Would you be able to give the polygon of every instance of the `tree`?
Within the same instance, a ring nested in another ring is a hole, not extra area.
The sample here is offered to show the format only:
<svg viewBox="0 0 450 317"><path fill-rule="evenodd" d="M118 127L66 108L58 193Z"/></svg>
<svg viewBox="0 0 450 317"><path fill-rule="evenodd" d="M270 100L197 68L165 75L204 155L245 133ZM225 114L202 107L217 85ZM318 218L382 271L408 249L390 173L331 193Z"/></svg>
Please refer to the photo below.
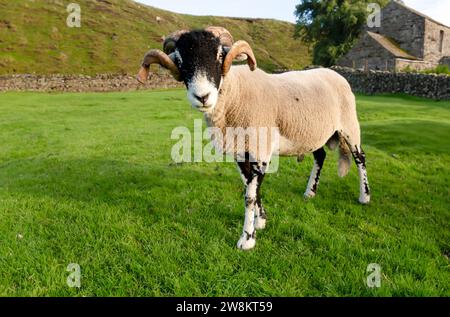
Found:
<svg viewBox="0 0 450 317"><path fill-rule="evenodd" d="M329 67L335 64L338 58L347 53L354 44L367 20L370 11L368 11L368 4L376 2L382 7L390 1L388 0L303 0L300 4L296 6L297 23L295 37L314 44L313 55L313 63Z"/></svg>

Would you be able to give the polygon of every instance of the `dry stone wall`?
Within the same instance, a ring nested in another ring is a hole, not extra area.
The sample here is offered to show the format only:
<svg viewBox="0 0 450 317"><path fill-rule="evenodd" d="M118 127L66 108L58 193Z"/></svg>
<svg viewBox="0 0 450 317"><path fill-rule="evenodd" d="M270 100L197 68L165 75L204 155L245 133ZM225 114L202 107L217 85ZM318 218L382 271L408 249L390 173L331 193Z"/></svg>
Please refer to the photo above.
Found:
<svg viewBox="0 0 450 317"><path fill-rule="evenodd" d="M398 73L382 71L362 71L349 68L335 66L331 68L339 73L348 80L354 92L368 94L391 93L405 93L410 95L429 98L439 100L450 100L450 76L444 75L413 73Z"/></svg>
<svg viewBox="0 0 450 317"><path fill-rule="evenodd" d="M148 89L167 88L173 88L182 87L182 83L175 81L169 74L163 73L152 73L146 85L139 84L134 76L128 75L121 75L103 74L94 76L78 75L16 75L0 76L0 91L28 91L51 92L100 92L123 91L131 91Z"/></svg>
<svg viewBox="0 0 450 317"><path fill-rule="evenodd" d="M50 92L97 92L130 91L153 89L183 87L183 84L176 81L168 74L152 73L146 85L142 85L137 82L134 76L128 75L98 75L94 76L76 75L18 75L0 76L0 91L27 91ZM388 93L404 93L417 96L441 100L450 98L450 76L441 75L410 73L398 73L382 71L363 71L350 68L336 66L332 68L347 79L355 92L367 94Z"/></svg>

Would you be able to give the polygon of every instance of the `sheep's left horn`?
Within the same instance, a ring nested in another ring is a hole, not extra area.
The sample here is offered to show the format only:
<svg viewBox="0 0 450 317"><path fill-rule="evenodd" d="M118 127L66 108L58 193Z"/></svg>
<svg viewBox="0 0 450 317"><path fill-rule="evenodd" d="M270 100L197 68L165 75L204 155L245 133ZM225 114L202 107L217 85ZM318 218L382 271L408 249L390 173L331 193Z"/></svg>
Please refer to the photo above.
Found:
<svg viewBox="0 0 450 317"><path fill-rule="evenodd" d="M180 81L180 74L178 68L171 58L165 53L160 50L154 49L148 52L145 56L143 61L142 66L138 74L137 79L140 83L146 83L150 70L150 64L158 64L165 68L169 70L174 78L178 81Z"/></svg>
<svg viewBox="0 0 450 317"><path fill-rule="evenodd" d="M205 28L205 31L211 32L215 37L219 38L221 45L228 47L231 47L233 44L233 38L230 32L226 29L222 27L212 26Z"/></svg>
<svg viewBox="0 0 450 317"><path fill-rule="evenodd" d="M235 43L231 48L227 55L223 64L223 75L225 76L229 71L232 65L233 60L240 56L244 54L247 56L247 62L249 67L253 72L257 67L257 63L252 49L249 44L245 41L240 40Z"/></svg>

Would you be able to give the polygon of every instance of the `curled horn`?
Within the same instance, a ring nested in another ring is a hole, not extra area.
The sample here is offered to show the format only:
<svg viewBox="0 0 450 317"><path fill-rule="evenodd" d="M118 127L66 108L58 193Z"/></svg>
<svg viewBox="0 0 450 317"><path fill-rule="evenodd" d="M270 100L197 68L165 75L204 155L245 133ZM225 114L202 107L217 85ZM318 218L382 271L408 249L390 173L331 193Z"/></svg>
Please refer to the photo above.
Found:
<svg viewBox="0 0 450 317"><path fill-rule="evenodd" d="M137 80L141 83L145 83L148 77L150 70L150 64L158 64L165 68L169 70L174 78L178 81L180 81L180 73L177 66L169 55L174 52L177 42L181 35L189 31L185 30L180 30L171 34L165 38L163 46L164 52L160 50L154 49L147 52L142 63L142 65L137 77Z"/></svg>
<svg viewBox="0 0 450 317"><path fill-rule="evenodd" d="M211 26L207 28L206 27L205 31L211 32L213 35L220 39L221 46L222 45L226 47L231 47L233 44L233 38L229 31L222 27Z"/></svg>
<svg viewBox="0 0 450 317"><path fill-rule="evenodd" d="M243 41L239 41L233 44L233 38L229 31L222 27L211 26L205 29L205 30L210 32L220 39L220 43L225 47L228 52L223 65L223 75L227 74L231 67L233 60L237 59L240 60L246 60L251 70L255 70L257 65L255 57L253 52L250 46L247 42Z"/></svg>
<svg viewBox="0 0 450 317"><path fill-rule="evenodd" d="M256 59L254 55L253 51L249 44L245 41L240 40L234 43L227 55L223 64L223 70L222 70L224 77L228 73L231 67L233 60L240 56L244 54L247 56L247 61L248 65L253 72L256 69L257 65Z"/></svg>
<svg viewBox="0 0 450 317"><path fill-rule="evenodd" d="M140 70L138 74L137 79L142 84L146 82L149 75L150 69L150 64L158 64L165 68L169 70L174 78L178 81L180 80L180 74L178 69L176 65L170 57L165 53L160 50L154 49L148 52L145 56Z"/></svg>

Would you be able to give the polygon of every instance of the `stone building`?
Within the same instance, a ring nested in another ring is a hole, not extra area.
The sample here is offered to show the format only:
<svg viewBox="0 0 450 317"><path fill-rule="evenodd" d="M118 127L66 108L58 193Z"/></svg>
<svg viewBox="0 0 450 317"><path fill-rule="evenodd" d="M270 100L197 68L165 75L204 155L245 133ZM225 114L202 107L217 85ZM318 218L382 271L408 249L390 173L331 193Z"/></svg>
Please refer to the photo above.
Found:
<svg viewBox="0 0 450 317"><path fill-rule="evenodd" d="M441 64L450 64L450 28L413 9L395 1L391 1L381 12L381 22L380 27L365 27L360 38L352 49L338 61L337 65L359 69L399 71L408 67L419 70L433 68Z"/></svg>

